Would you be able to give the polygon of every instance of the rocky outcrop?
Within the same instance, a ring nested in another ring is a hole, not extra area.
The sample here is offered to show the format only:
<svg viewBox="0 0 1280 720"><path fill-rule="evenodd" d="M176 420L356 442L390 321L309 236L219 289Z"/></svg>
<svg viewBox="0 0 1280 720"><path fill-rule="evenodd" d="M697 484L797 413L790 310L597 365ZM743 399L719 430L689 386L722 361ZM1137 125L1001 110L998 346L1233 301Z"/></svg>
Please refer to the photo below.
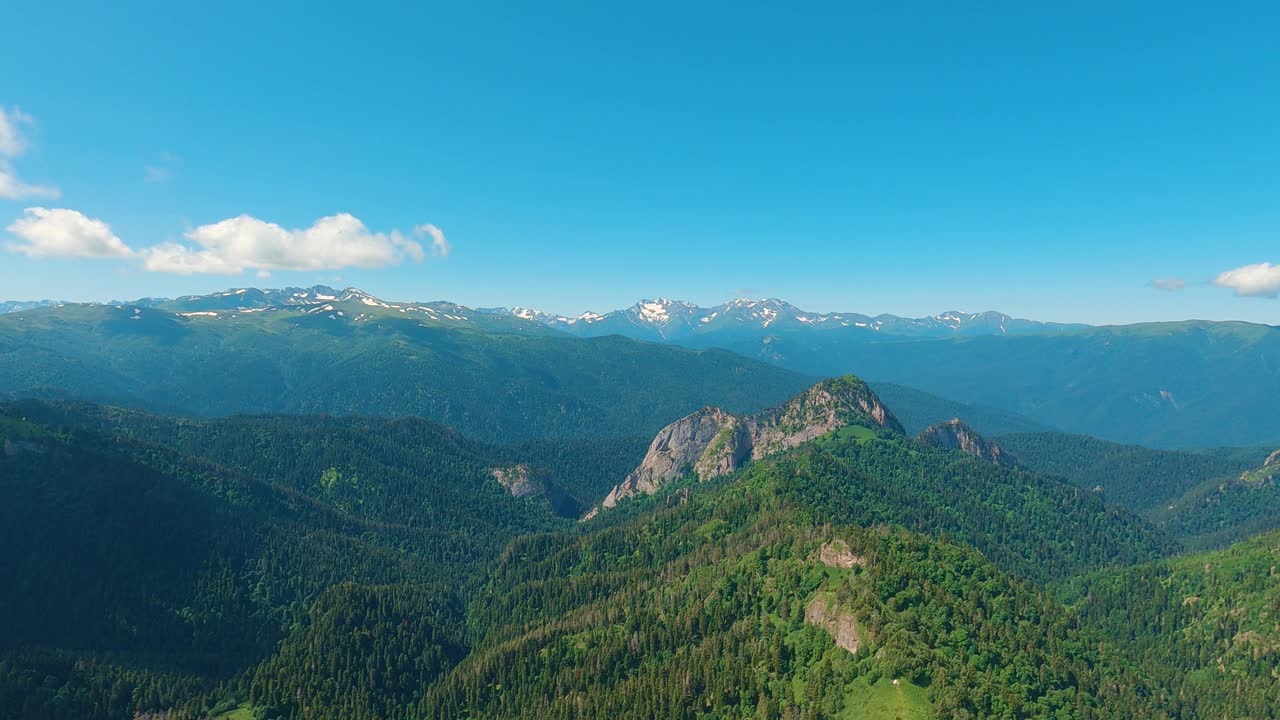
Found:
<svg viewBox="0 0 1280 720"><path fill-rule="evenodd" d="M583 519L591 519L602 509L613 507L624 498L655 492L667 483L691 473L699 480L703 481L733 472L750 460L757 460L796 446L853 423L883 427L900 434L904 432L902 426L865 383L851 375L821 382L782 405L750 416L735 415L713 407L704 408L665 427L654 439L641 464L610 492L606 498Z"/></svg>
<svg viewBox="0 0 1280 720"><path fill-rule="evenodd" d="M1249 484L1261 485L1275 479L1280 476L1280 449L1271 453L1260 468L1246 471L1241 475L1240 480Z"/></svg>
<svg viewBox="0 0 1280 720"><path fill-rule="evenodd" d="M838 646L856 655L864 643L852 613L841 609L832 601L820 594L811 601L805 610L805 622L822 628L830 634Z"/></svg>
<svg viewBox="0 0 1280 720"><path fill-rule="evenodd" d="M521 498L545 494L545 487L543 483L533 472L528 465L522 464L501 468L493 468L490 472L500 485L507 489L513 497Z"/></svg>
<svg viewBox="0 0 1280 720"><path fill-rule="evenodd" d="M844 376L819 383L781 406L763 411L747 420L752 436L752 459L758 459L795 446L851 424L866 423L882 426L900 434L906 433L900 423L861 380L851 376Z"/></svg>
<svg viewBox="0 0 1280 720"><path fill-rule="evenodd" d="M845 541L837 538L820 546L818 553L818 561L829 567L850 569L856 565L866 566L866 558L853 553Z"/></svg>
<svg viewBox="0 0 1280 720"><path fill-rule="evenodd" d="M1016 459L993 442L986 440L976 431L958 418L928 427L919 434L917 439L927 445L945 450L957 450L984 460L999 466L1018 467L1019 463Z"/></svg>

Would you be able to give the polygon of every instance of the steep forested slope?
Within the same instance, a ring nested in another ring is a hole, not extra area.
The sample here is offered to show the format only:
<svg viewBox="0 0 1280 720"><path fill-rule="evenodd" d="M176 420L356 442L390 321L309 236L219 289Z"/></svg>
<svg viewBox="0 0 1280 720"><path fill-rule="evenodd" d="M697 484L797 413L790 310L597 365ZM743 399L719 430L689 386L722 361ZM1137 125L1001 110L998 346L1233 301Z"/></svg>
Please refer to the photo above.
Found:
<svg viewBox="0 0 1280 720"><path fill-rule="evenodd" d="M327 418L269 418L187 422L125 413L136 429L151 423L153 437L168 432L168 445L67 425L34 425L10 407L0 417L0 524L2 585L0 592L0 699L0 718L130 718L135 713L176 708L193 717L259 663L304 643L332 613L369 613L387 603L413 634L393 657L412 649L413 663L397 666L397 677L419 688L464 653L462 605L478 572L513 536L564 525L543 500L513 497L489 471L510 457L426 421L339 421ZM375 717L402 700L378 687L363 710ZM370 645L330 653L330 663L366 663ZM224 464L185 453L183 448L218 456ZM84 418L82 409L55 407L48 410ZM376 687L350 679L345 687Z"/></svg>
<svg viewBox="0 0 1280 720"><path fill-rule="evenodd" d="M1140 512L1160 506L1206 481L1236 476L1248 469L1260 465L1268 453L1262 448L1235 449L1231 448L1191 451L1161 450L1109 442L1090 436L1048 432L1008 434L997 438L1001 445L1018 456L1023 463L1036 471L1064 478L1081 487L1098 490L1106 500Z"/></svg>
<svg viewBox="0 0 1280 720"><path fill-rule="evenodd" d="M1192 548L1218 546L1251 534L1280 526L1280 488L1270 474L1256 472L1272 449L1266 447L1244 448L1222 448L1188 451L1158 450L1132 445L1121 445L1086 436L1055 433L1005 435L998 440L1033 469L1067 479L1073 483L1100 493L1104 499L1134 510Z"/></svg>
<svg viewBox="0 0 1280 720"><path fill-rule="evenodd" d="M560 516L575 517L642 457L645 443L639 437L530 440L515 446L500 446L474 440L429 420L409 417L397 418L310 416L236 416L214 419L176 418L121 408L80 403L29 400L0 405L6 413L49 424L90 429L164 447L288 486L346 512L381 521L472 528L472 511L487 512L480 503L472 503L478 487L494 493L493 469L523 466L535 477L538 487L534 500L548 500Z"/></svg>
<svg viewBox="0 0 1280 720"><path fill-rule="evenodd" d="M1077 604L1081 617L1106 635L1114 647L1139 663L1168 697L1177 699L1184 709L1170 718L1280 718L1280 624L1280 534L1272 533L1242 541L1223 550L1091 575L1068 586L1064 594Z"/></svg>
<svg viewBox="0 0 1280 720"><path fill-rule="evenodd" d="M190 420L80 404L27 401L6 406L0 478L8 576L22 579L0 593L9 624L0 656L0 696L15 701L10 717L127 718L138 712L174 711L182 718L239 706L270 717L385 718L435 714L424 695L452 667L502 630L475 608L503 606L481 583L485 566L515 537L526 537L505 554L540 569L560 554L554 543L599 542L690 496L685 482L584 525L557 516L553 487L569 498L600 488L599 473L619 473L636 462L636 442L619 440L582 455L576 442L540 441L513 448L491 447L424 420L275 416ZM709 508L723 492L741 507L764 504L781 513L772 532L807 537L824 523L895 524L963 539L986 550L1000 567L1030 578L1055 578L1108 563L1146 560L1159 553L1163 542L1126 516L1106 510L1092 495L1046 479L921 446L896 433L853 426L697 487L691 497ZM751 529L755 515L733 511L663 540L685 550ZM590 578L593 592L605 592L618 580L660 572L666 562L632 546L619 551L638 564L632 571ZM492 471L515 464L528 468L548 492L515 498ZM555 584L573 573L542 577L546 593L519 599L547 612L575 601ZM828 653L813 633L795 649L811 660ZM897 697L868 673L862 681L872 696ZM833 658L814 674L854 672L847 662ZM782 688L772 689L767 702L788 703ZM913 685L912 697L925 703L928 692ZM523 622L517 607L505 622ZM767 583L790 583L783 574Z"/></svg>
<svg viewBox="0 0 1280 720"><path fill-rule="evenodd" d="M1105 506L1094 492L1029 471L926 445L863 417L804 444L750 461L736 472L698 481L689 473L582 524L556 514L562 503L601 492L601 475L626 472L645 446L633 437L583 447L580 441L539 440L512 447L492 447L425 420L272 416L190 420L81 404L23 401L0 412L0 511L3 572L22 581L0 588L0 718L132 719L136 713L322 720L487 717L759 717L1188 718L1223 709L1256 711L1267 699L1268 628L1239 618L1238 607L1264 620L1274 611L1263 565L1274 551L1274 536L1246 552L1249 561L1204 560L1224 573L1192 577L1196 559L1151 564L1176 548L1133 514ZM1144 636L1177 623L1196 638L1200 663L1155 668L1173 644ZM1157 617L1126 640L1107 613L1139 615L1149 594ZM540 490L517 498L492 470L523 466ZM1196 617L1158 592L1185 584L1215 614ZM1204 671L1222 647L1231 671ZM1064 587L1065 607L1038 587Z"/></svg>
<svg viewBox="0 0 1280 720"><path fill-rule="evenodd" d="M558 534L523 538L507 549L488 587L471 606L471 622L481 635L475 650L427 694L420 706L422 717L528 717L692 718L699 717L1162 717L1146 696L1142 678L1104 650L1072 616L1027 584L999 571L972 549L899 531L827 524L796 491L789 464L778 463L768 472L750 472L717 490L669 496L673 505L629 516L602 515L605 526L582 535Z"/></svg>

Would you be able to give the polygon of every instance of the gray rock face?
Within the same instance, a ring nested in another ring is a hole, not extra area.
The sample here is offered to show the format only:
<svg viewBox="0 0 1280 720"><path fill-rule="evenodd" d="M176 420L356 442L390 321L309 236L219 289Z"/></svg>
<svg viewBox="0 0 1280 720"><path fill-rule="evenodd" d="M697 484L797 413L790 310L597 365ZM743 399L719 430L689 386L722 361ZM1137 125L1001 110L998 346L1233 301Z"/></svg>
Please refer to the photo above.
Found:
<svg viewBox="0 0 1280 720"><path fill-rule="evenodd" d="M491 469L494 478L516 498L540 495L545 492L544 484L534 476L528 465L524 464L520 464L508 467Z"/></svg>
<svg viewBox="0 0 1280 720"><path fill-rule="evenodd" d="M837 538L820 546L818 553L819 562L830 567L850 569L856 565L866 566L866 558L853 553L845 541Z"/></svg>
<svg viewBox="0 0 1280 720"><path fill-rule="evenodd" d="M999 466L1018 467L1019 463L1016 459L993 442L986 440L976 431L958 418L928 427L919 434L918 440L928 445L943 449L960 451L987 461Z"/></svg>
<svg viewBox="0 0 1280 720"><path fill-rule="evenodd" d="M667 426L657 434L641 464L600 503L603 508L613 507L621 499L639 494L652 494L668 481L681 476L691 469L703 480L732 471L741 465L750 454L750 440L743 419L717 408L706 407Z"/></svg>
<svg viewBox="0 0 1280 720"><path fill-rule="evenodd" d="M879 425L901 434L902 427L864 382L850 376L820 382L786 403L751 416L737 416L709 406L666 426L654 439L644 459L585 519L593 518L602 509L613 507L624 498L655 492L667 483L691 472L701 481L734 472L749 460L757 460L796 446L850 424Z"/></svg>
<svg viewBox="0 0 1280 720"><path fill-rule="evenodd" d="M832 600L819 595L810 602L805 611L805 622L823 628L831 635L836 645L855 655L864 644L860 630L851 612L840 609Z"/></svg>

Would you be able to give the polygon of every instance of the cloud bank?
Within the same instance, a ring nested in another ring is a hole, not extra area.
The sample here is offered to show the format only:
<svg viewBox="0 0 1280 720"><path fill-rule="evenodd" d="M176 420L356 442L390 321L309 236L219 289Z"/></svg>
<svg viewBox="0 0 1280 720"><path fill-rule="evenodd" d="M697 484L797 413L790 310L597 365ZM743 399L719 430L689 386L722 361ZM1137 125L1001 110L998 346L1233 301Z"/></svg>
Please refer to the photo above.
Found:
<svg viewBox="0 0 1280 720"><path fill-rule="evenodd" d="M238 274L248 269L270 272L276 270L330 270L350 267L379 268L400 264L405 258L420 262L426 253L418 242L396 230L386 233L371 232L358 218L346 213L319 218L309 228L292 230L245 215L194 228L184 235L189 243L163 243L143 250L145 270L183 274Z"/></svg>
<svg viewBox="0 0 1280 720"><path fill-rule="evenodd" d="M1274 298L1280 295L1280 266L1265 262L1244 266L1221 273L1213 280L1213 284L1221 287L1233 289L1237 296L1250 297L1265 297Z"/></svg>
<svg viewBox="0 0 1280 720"><path fill-rule="evenodd" d="M17 239L5 246L10 251L33 257L79 258L137 258L147 271L180 274L217 274L234 275L253 269L261 279L277 270L310 271L353 268L375 269L396 265L408 260L421 263L428 252L419 241L429 238L430 254L446 259L452 249L443 231L433 224L418 225L407 236L396 229L386 233L370 231L360 220L347 212L320 218L309 227L293 230L246 215L192 228L184 236L187 242L167 242L135 250L114 234L108 224L71 209L32 207L5 229Z"/></svg>

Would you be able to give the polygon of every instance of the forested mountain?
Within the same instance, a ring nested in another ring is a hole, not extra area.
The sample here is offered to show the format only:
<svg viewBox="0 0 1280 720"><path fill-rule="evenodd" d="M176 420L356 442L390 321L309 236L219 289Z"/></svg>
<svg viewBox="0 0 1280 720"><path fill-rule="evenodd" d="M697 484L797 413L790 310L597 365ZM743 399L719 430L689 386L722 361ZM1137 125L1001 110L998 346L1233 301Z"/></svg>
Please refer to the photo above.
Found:
<svg viewBox="0 0 1280 720"><path fill-rule="evenodd" d="M397 666L397 678L412 694L465 652L463 607L485 564L515 536L573 524L583 502L635 463L644 445L627 439L584 446L576 441L544 440L506 448L475 442L430 421L318 417L239 417L215 420L186 420L87 405L28 401L0 407L0 513L5 551L0 559L7 582L0 594L3 616L0 649L0 718L108 718L176 708L193 717L225 695L228 681L248 689L245 673L262 663L282 663L338 613L377 614L368 604L413 616L401 649L416 658L411 667ZM493 470L517 464L529 468L545 481L539 496L518 498L500 484ZM409 700L380 682L360 706L375 717ZM367 661L359 643L326 653L328 662Z"/></svg>
<svg viewBox="0 0 1280 720"><path fill-rule="evenodd" d="M921 319L807 313L780 301L735 301L717 309L672 302L644 302L627 311L569 319L533 312L470 308L447 302L388 302L353 288L316 287L275 290L244 288L211 295L100 305L57 305L0 315L0 358L15 369L0 378L0 393L71 397L178 413L214 415L236 412L322 412L426 416L493 440L535 436L652 433L663 424L643 408L679 416L707 404L744 412L777 402L806 384L801 377L718 353L681 353L621 340L618 334L702 350L720 348L810 377L855 373L885 386L899 384L981 410L981 414L916 407L923 398L898 393L902 414L913 431L958 415L986 434L1056 429L1162 448L1280 443L1280 423L1266 399L1279 395L1280 329L1259 324L1197 321L1094 327L1020 321L997 313L948 313ZM759 399L736 393L748 380L760 393Z"/></svg>
<svg viewBox="0 0 1280 720"><path fill-rule="evenodd" d="M668 425L655 436L642 462L606 496L588 518L628 497L657 492L668 482L690 474L702 482L735 471L748 462L771 456L850 425L858 425L861 431L872 434L879 432L903 434L902 426L864 382L852 375L820 382L782 405L748 416L731 414L718 408L708 407Z"/></svg>
<svg viewBox="0 0 1280 720"><path fill-rule="evenodd" d="M5 457L0 462L6 576L21 580L4 584L0 594L5 623L0 675L0 718L132 718L134 713L174 709L194 718L221 693L218 688L271 655L298 622L301 612L343 582L369 588L393 582L413 589L421 623L434 628L424 652L439 660L419 666L418 680L425 682L450 659L460 656L461 601L456 587L507 537L555 522L548 512L513 499L495 485L476 487L485 509L463 530L365 520L283 485L251 477L159 447L73 430L65 432L5 419ZM481 469L461 462L439 474L454 473L480 480Z"/></svg>
<svg viewBox="0 0 1280 720"><path fill-rule="evenodd" d="M1036 471L1067 479L1078 486L1091 489L1107 500L1135 511L1190 547L1220 546L1250 534L1280 527L1280 491L1272 468L1263 468L1271 448L1222 448L1191 451L1158 450L1132 445L1120 445L1085 436L1056 433L1008 434L998 440Z"/></svg>
<svg viewBox="0 0 1280 720"><path fill-rule="evenodd" d="M424 697L419 709L424 717L884 717L1152 717L1186 717L1191 705L1149 680L1133 655L1111 649L1102 633L1042 593L963 546L878 526L886 509L858 504L882 488L857 489L867 478L855 472L836 470L818 456L846 459L897 441L838 435L755 465L714 489L702 484L691 494L673 491L651 502L652 511L601 515L593 532L553 534L520 539L505 552L487 589L471 606L472 623L482 630L477 648ZM1049 556L1040 540L1027 537L1026 545L1000 538L1039 563ZM953 527L983 528L962 506ZM883 470L892 466L877 452L863 460ZM937 533L936 519L920 512L919 525ZM950 475L969 492L984 486ZM950 453L971 468L996 469ZM833 520L838 517L862 523L858 528ZM1210 678L1224 692L1230 685Z"/></svg>
<svg viewBox="0 0 1280 720"><path fill-rule="evenodd" d="M1280 361L1280 328L1251 323L1192 321L1097 327L1018 320L999 313L946 312L929 318L869 317L852 313L809 313L777 299L739 300L711 309L673 301L644 301L629 309L571 319L524 311L517 316L586 336L614 332L698 348L719 347L808 374L824 376L852 373L884 383L898 383L963 403L1000 409L1052 428L1160 447L1197 447L1280 442L1280 422L1267 400L1280 394L1280 379L1273 370ZM921 427L966 413L954 412L919 423ZM971 422L983 432L998 432L974 418Z"/></svg>
<svg viewBox="0 0 1280 720"><path fill-rule="evenodd" d="M505 555L485 593L472 605L472 622L485 630L479 646L427 694L418 708L422 717L615 718L751 717L758 718L1162 717L1143 697L1142 678L1126 670L1125 663L1100 652L1093 636L1046 596L993 567L973 550L901 531L823 525L794 504L760 486L762 475L740 485L581 537L541 536L518 541Z"/></svg>
<svg viewBox="0 0 1280 720"><path fill-rule="evenodd" d="M508 442L540 437L650 435L671 420L709 403L744 412L775 404L810 384L813 379L719 350L693 351L613 337L586 339L479 328L422 310L417 312L356 296L252 311L173 312L136 306L67 306L0 315L0 395L79 399L177 414L206 416L250 412L361 414L387 417L414 415L437 420L477 437Z"/></svg>
<svg viewBox="0 0 1280 720"><path fill-rule="evenodd" d="M805 334L776 335L752 345L726 343L721 346L802 372L823 375L851 372L877 381L902 384L964 403L992 407L1022 415L1050 427L1118 441L1158 447L1196 447L1280 443L1280 417L1272 411L1270 399L1280 395L1280 376L1273 370L1280 362L1280 328L1243 323L1190 321L1095 328L1061 333L971 337L935 340L851 341L824 342Z"/></svg>
<svg viewBox="0 0 1280 720"><path fill-rule="evenodd" d="M1016 455L1031 469L1066 479L1079 486L1096 490L1106 500L1140 512L1161 506L1206 481L1234 477L1247 470L1261 465L1269 453L1262 448L1228 448L1187 451L1153 449L1136 445L1119 444L1084 435L1044 432L1040 433L1015 433L999 436L998 442Z"/></svg>
<svg viewBox="0 0 1280 720"><path fill-rule="evenodd" d="M1142 669L1168 697L1177 699L1183 710L1170 718L1274 718L1280 715L1280 635L1280 534L1272 533L1242 541L1223 550L1089 575L1069 585L1063 593L1086 623L1101 630L1115 648L1141 664Z"/></svg>
<svg viewBox="0 0 1280 720"><path fill-rule="evenodd" d="M645 455L641 437L533 440L499 447L424 419L269 415L195 420L73 402L27 400L0 405L1 573L21 580L0 587L0 718L62 720L160 718L352 719L497 717L1036 718L1188 718L1266 706L1269 629L1233 619L1234 602L1272 613L1271 585L1245 579L1274 553L1274 536L1240 546L1248 561L1221 561L1235 590L1186 585L1214 609L1212 631L1162 598L1152 612L1199 634L1198 661L1156 667L1166 641L1121 636L1123 628L1100 619L1110 612L1140 614L1137 600L1121 608L1118 588L1187 571L1202 559L1160 561L1179 548L1153 527L1081 486L910 439L871 390L854 377L826 381L758 417L761 443L777 432L801 438L698 481L689 465L655 489L583 524L575 519ZM840 422L807 424L832 407L828 395L857 405ZM1229 633L1228 671L1212 671L1216 649ZM1271 481L1258 461L1246 475L1255 485Z"/></svg>
<svg viewBox="0 0 1280 720"><path fill-rule="evenodd" d="M597 474L622 474L643 447L632 441L604 442L585 457L577 441L543 441L495 448L424 420L271 416L192 421L80 404L27 401L6 406L2 483L8 571L24 580L2 594L10 626L0 666L0 689L12 717L115 718L168 710L186 718L240 706L274 717L407 717L435 712L426 692L450 692L441 677L495 631L474 610L485 605L484 568L512 538L604 539L688 494L680 482L606 521L578 525L557 514L553 488L571 500L604 486ZM1137 562L1159 556L1165 543L1128 517L1106 510L1092 495L1032 475L986 465L961 454L923 449L904 438L847 427L696 491L698 504L727 493L749 504L767 502L807 523L895 524L963 539L984 549L999 566L1028 578L1052 579L1115 562ZM545 492L516 498L492 471L519 465L536 473ZM670 542L717 541L746 527L729 516ZM535 602L548 608L571 600L551 590ZM631 556L651 573L661 571L654 557ZM555 556L522 555L533 568Z"/></svg>
<svg viewBox="0 0 1280 720"><path fill-rule="evenodd" d="M927 445L946 450L957 450L998 466L1017 467L1022 463L996 443L985 438L969 425L957 417L945 422L936 424L922 430L917 436L917 440Z"/></svg>

